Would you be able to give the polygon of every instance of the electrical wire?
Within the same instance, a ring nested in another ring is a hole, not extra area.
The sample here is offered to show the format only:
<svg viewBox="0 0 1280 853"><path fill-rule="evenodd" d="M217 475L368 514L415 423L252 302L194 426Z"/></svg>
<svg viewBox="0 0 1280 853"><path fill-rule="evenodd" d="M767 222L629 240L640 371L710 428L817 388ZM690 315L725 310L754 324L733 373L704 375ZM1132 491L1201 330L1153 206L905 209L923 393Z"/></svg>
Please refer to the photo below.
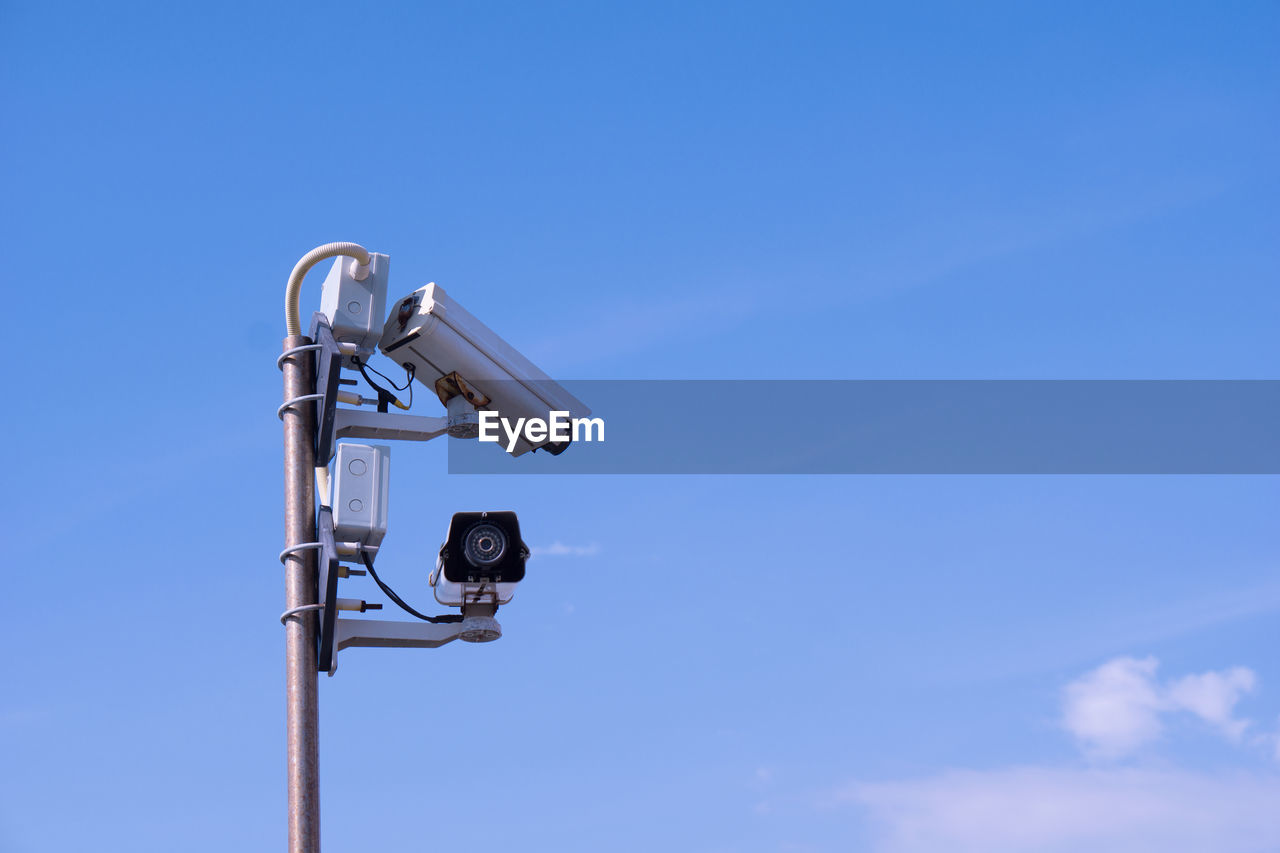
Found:
<svg viewBox="0 0 1280 853"><path fill-rule="evenodd" d="M406 381L405 386L399 386L382 373L375 368L364 363L356 356L354 360L387 382L394 389L398 391L408 390L412 391L412 381L416 370L415 366L412 362L408 362L405 367L406 377Z"/></svg>
<svg viewBox="0 0 1280 853"><path fill-rule="evenodd" d="M394 403L397 407L407 410L411 408L413 399L413 380L416 374L416 369L412 363L405 366L406 380L404 387L399 386L375 368L367 365L357 356L353 356L352 361L370 387L378 392L380 407L383 401ZM371 371L389 384L396 391L408 390L408 403L403 403L390 391L377 384L369 375L367 371Z"/></svg>
<svg viewBox="0 0 1280 853"><path fill-rule="evenodd" d="M407 604L388 586L381 580L374 569L372 560L367 552L362 550L360 555L369 574L380 588L392 601L409 614L417 618L430 623L453 623L463 621L463 616L458 614L449 614L433 617L424 615Z"/></svg>

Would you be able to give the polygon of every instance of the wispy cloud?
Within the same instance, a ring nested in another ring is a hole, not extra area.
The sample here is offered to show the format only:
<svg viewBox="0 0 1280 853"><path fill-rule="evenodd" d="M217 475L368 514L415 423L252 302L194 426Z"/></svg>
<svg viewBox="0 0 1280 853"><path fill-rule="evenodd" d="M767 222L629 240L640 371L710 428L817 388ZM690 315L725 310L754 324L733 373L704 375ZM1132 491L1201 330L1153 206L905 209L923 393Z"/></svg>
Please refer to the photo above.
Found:
<svg viewBox="0 0 1280 853"><path fill-rule="evenodd" d="M602 551L596 542L585 545L571 545L556 541L549 545L543 546L532 546L531 551L534 556L548 556L587 557L596 556Z"/></svg>
<svg viewBox="0 0 1280 853"><path fill-rule="evenodd" d="M837 792L835 800L862 806L878 830L877 853L1049 853L1159 851L1166 853L1263 853L1280 849L1280 772L1205 773L1186 770L1101 764L1089 767L1018 766L985 770L952 770L916 779L854 783ZM1089 757L1120 761L1161 737L1168 714L1189 713L1232 742L1241 742L1253 723L1236 715L1238 701L1257 686L1257 676L1247 667L1234 667L1160 680L1156 658L1117 657L1080 676L1062 689L1062 724ZM1280 750L1280 736L1267 732L1248 742Z"/></svg>
<svg viewBox="0 0 1280 853"><path fill-rule="evenodd" d="M908 781L851 785L839 797L866 808L880 831L878 853L1079 853L1131 853L1150 850L1165 853L1259 853L1280 849L1280 775L1252 774L1214 775L1180 771L1121 768L1076 769L1021 767L981 772L951 771L932 777Z"/></svg>
<svg viewBox="0 0 1280 853"><path fill-rule="evenodd" d="M1239 667L1190 675L1163 684L1157 678L1158 661L1152 657L1143 658L1121 657L1107 662L1068 685L1064 691L1063 725L1091 755L1106 758L1118 758L1132 753L1162 735L1164 715L1189 711L1230 740L1239 741L1250 722L1235 717L1235 705L1256 686L1256 677L1250 669Z"/></svg>
<svg viewBox="0 0 1280 853"><path fill-rule="evenodd" d="M1234 741L1240 741L1245 730L1252 723L1234 717L1234 707L1243 694L1251 692L1255 687L1257 679L1252 671L1243 667L1235 667L1227 670L1187 676L1172 683L1167 690L1168 701L1172 707L1190 711L1217 729L1225 736Z"/></svg>

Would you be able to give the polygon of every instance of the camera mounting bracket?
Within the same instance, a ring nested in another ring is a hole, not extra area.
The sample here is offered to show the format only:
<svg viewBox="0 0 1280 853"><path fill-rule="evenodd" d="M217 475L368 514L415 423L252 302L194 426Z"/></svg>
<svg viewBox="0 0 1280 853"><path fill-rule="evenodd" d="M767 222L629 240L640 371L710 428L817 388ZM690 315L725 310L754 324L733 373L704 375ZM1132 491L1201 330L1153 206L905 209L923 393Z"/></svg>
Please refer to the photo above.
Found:
<svg viewBox="0 0 1280 853"><path fill-rule="evenodd" d="M462 622L435 623L341 618L336 620L334 653L328 664L327 672L331 677L337 670L337 651L351 647L401 648L437 648L458 639L470 642L489 642L501 637L501 626L494 617L496 609L492 604L464 607Z"/></svg>
<svg viewBox="0 0 1280 853"><path fill-rule="evenodd" d="M501 637L501 627L494 617L497 608L493 603L463 605L463 621L431 623L338 618L337 580L342 576L359 571L340 564L352 556L351 543L335 542L332 508L323 505L317 506L317 541L304 546L318 551L317 604L303 608L317 610L318 669L332 675L336 672L338 651L350 647L436 648L458 639L470 642L489 642ZM310 395L293 402L313 401L316 408L315 463L323 468L334 458L338 438L427 441L449 433L452 424L458 436L475 413L458 404L449 408L449 417L431 417L337 408L339 386L352 383L341 378L344 356L351 355L353 344L336 342L328 317L317 311L312 319L309 349L315 350L315 385Z"/></svg>
<svg viewBox="0 0 1280 853"><path fill-rule="evenodd" d="M336 452L335 444L338 438L365 438L391 440L427 441L447 433L449 424L447 417L430 417L337 408L339 386L346 381L340 378L344 352L335 340L327 318L317 311L312 318L311 335L316 351L316 384L315 388L316 412L315 460L318 465L327 465Z"/></svg>
<svg viewBox="0 0 1280 853"><path fill-rule="evenodd" d="M335 438L360 438L390 440L427 441L448 433L448 419L444 417L434 417L344 409L335 409L333 421Z"/></svg>

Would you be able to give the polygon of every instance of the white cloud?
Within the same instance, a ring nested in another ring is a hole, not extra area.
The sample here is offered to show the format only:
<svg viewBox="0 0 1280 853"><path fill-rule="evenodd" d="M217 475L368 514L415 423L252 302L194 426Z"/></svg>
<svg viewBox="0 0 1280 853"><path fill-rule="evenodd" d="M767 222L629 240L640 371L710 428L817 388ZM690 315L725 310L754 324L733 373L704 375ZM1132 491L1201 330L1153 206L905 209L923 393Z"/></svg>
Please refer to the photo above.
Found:
<svg viewBox="0 0 1280 853"><path fill-rule="evenodd" d="M1158 663L1154 657L1145 659L1119 658L1104 664L1066 687L1063 720L1065 727L1089 750L1106 757L1114 757L1128 753L1159 736L1162 730L1160 715L1163 704L1153 680Z"/></svg>
<svg viewBox="0 0 1280 853"><path fill-rule="evenodd" d="M837 794L837 799L863 807L878 830L877 853L1149 853L1272 853L1280 849L1280 773L1205 773L1172 769L1096 766L1092 767L1013 767L984 771L954 770L915 780L853 784ZM1250 722L1235 716L1236 704L1258 683L1255 674L1244 666L1189 675L1161 683L1156 658L1121 657L1109 661L1067 685L1063 693L1063 723L1089 755L1120 758L1161 736L1167 714L1190 712L1231 740L1241 741ZM1274 745L1280 759L1280 735L1255 734L1250 742Z"/></svg>
<svg viewBox="0 0 1280 853"><path fill-rule="evenodd" d="M1256 683L1256 677L1251 670L1240 666L1227 670L1187 676L1174 682L1168 689L1168 697L1172 706L1190 711L1211 724L1232 740L1239 741L1249 723L1233 717L1234 707L1244 693L1252 691Z"/></svg>
<svg viewBox="0 0 1280 853"><path fill-rule="evenodd" d="M568 545L557 541L547 546L535 546L530 549L534 556L563 556L582 557L595 556L600 553L600 547L594 543L586 545Z"/></svg>
<svg viewBox="0 0 1280 853"><path fill-rule="evenodd" d="M1141 658L1121 657L1107 662L1068 685L1064 691L1063 724L1088 752L1098 757L1117 758L1130 754L1159 737L1163 730L1163 715L1179 711L1190 712L1233 741L1239 741L1250 722L1234 717L1234 710L1241 697L1256 686L1256 677L1251 670L1241 667L1189 675L1162 685L1156 678L1158 662L1154 657Z"/></svg>
<svg viewBox="0 0 1280 853"><path fill-rule="evenodd" d="M867 809L879 832L878 853L1076 853L1262 853L1280 848L1280 776L1252 774L1215 775L1178 771L1155 771L1124 768L1064 769L1024 767L983 772L953 771L920 780L852 785L839 796Z"/></svg>

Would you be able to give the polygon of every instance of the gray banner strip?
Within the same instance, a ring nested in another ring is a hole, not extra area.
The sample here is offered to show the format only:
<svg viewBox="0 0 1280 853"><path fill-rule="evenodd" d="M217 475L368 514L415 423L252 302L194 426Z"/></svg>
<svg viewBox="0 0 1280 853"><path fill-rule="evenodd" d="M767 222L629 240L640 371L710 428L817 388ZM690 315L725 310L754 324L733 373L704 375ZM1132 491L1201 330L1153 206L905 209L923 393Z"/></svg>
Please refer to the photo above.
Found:
<svg viewBox="0 0 1280 853"><path fill-rule="evenodd" d="M798 381L590 380L562 383L604 421L604 442L576 442L558 457L539 452L512 459L497 444L450 439L449 473L641 474L1280 474L1280 380L1130 381L1062 380L1010 381Z"/></svg>

